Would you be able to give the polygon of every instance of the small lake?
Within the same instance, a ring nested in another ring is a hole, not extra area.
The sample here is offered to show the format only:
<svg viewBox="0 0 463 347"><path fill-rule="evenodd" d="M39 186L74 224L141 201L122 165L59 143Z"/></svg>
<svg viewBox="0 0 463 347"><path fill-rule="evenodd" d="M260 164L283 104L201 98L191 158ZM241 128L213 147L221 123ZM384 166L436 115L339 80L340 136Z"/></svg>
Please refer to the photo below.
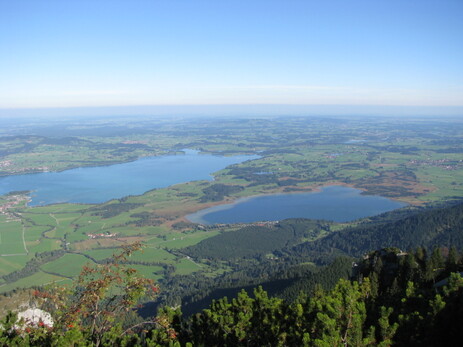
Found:
<svg viewBox="0 0 463 347"><path fill-rule="evenodd" d="M13 191L28 190L33 191L31 206L65 202L82 203L101 203L113 199L131 195L138 195L155 188L162 188L175 184L197 180L213 180L211 173L221 170L230 165L258 158L260 156L232 156L228 157L200 154L194 150L184 150L185 155L170 155L144 158L131 162L107 166L79 168L58 172L51 172L0 177L0 195Z"/></svg>
<svg viewBox="0 0 463 347"><path fill-rule="evenodd" d="M185 217L192 222L210 225L210 224L247 223L259 221L275 221L290 218L303 218L328 220L338 222L345 222L376 215L406 206L407 204L379 196L363 195L361 190L342 186L327 186L316 192L306 193L278 194L238 199L235 203L211 207Z"/></svg>

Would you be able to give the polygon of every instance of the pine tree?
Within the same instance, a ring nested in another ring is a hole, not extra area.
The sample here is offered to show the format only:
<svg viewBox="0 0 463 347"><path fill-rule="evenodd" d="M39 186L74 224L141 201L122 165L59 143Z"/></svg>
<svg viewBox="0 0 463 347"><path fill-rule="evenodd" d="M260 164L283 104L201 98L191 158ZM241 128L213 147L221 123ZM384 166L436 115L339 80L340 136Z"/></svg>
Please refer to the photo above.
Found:
<svg viewBox="0 0 463 347"><path fill-rule="evenodd" d="M453 272L457 272L459 269L459 265L458 267L459 261L459 256L457 251L455 247L453 246L452 246L449 251L446 262L446 270L448 273Z"/></svg>

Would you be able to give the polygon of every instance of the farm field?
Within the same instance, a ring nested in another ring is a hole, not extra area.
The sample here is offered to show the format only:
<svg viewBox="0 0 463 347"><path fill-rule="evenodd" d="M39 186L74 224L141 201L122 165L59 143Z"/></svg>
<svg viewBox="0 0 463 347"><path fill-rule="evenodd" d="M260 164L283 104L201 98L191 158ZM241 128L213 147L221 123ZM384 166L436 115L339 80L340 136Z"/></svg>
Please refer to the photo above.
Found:
<svg viewBox="0 0 463 347"><path fill-rule="evenodd" d="M23 227L20 221L6 221L2 223L2 227L0 230L0 254L3 256L22 255L26 255L28 251L26 246L23 240Z"/></svg>
<svg viewBox="0 0 463 347"><path fill-rule="evenodd" d="M34 286L49 285L54 283L62 285L72 283L69 279L59 276L49 274L39 271L32 275L23 278L19 280L9 284L4 284L0 286L0 293L8 292L14 289L30 288Z"/></svg>
<svg viewBox="0 0 463 347"><path fill-rule="evenodd" d="M7 274L13 271L18 270L23 267L26 263L28 259L28 258L23 255L17 255L15 256L1 256L0 259L0 276L6 275Z"/></svg>
<svg viewBox="0 0 463 347"><path fill-rule="evenodd" d="M162 267L157 266L147 265L132 264L129 266L139 272L138 273L138 274L144 277L152 279L156 281L162 279L164 275L163 272L164 271Z"/></svg>
<svg viewBox="0 0 463 347"><path fill-rule="evenodd" d="M46 272L46 273L69 278L74 278L79 275L84 265L91 265L93 262L85 256L77 254L64 254L63 256L55 260L45 264L41 267L42 271Z"/></svg>

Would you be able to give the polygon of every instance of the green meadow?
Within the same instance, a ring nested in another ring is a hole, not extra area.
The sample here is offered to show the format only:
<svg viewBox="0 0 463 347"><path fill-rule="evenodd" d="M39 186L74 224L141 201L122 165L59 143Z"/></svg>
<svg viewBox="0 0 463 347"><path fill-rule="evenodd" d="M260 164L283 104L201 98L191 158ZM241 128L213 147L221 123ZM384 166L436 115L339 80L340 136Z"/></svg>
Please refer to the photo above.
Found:
<svg viewBox="0 0 463 347"><path fill-rule="evenodd" d="M193 260L184 258L185 259L180 259L176 264L176 269L175 274L180 275L187 275L197 271L200 271L202 268L202 266L194 262Z"/></svg>
<svg viewBox="0 0 463 347"><path fill-rule="evenodd" d="M0 255L5 256L19 254L27 254L27 249L23 240L23 227L21 222L15 221L5 221L1 223L0 234Z"/></svg>
<svg viewBox="0 0 463 347"><path fill-rule="evenodd" d="M62 285L67 283L71 283L71 280L63 277L45 273L41 271L39 271L34 274L30 276L21 279L15 282L9 284L5 284L0 286L0 293L2 293L21 288L28 288L36 286L50 285L54 284L58 284Z"/></svg>
<svg viewBox="0 0 463 347"><path fill-rule="evenodd" d="M42 271L50 274L54 274L63 277L74 278L79 275L84 265L91 265L93 262L88 258L82 255L78 254L65 254L65 255L53 261L48 263L41 266Z"/></svg>
<svg viewBox="0 0 463 347"><path fill-rule="evenodd" d="M12 272L13 271L21 269L26 263L28 259L26 256L20 255L16 255L18 256L1 256L0 259L0 276L2 276Z"/></svg>
<svg viewBox="0 0 463 347"><path fill-rule="evenodd" d="M138 274L144 277L152 279L156 281L162 279L164 276L163 272L165 272L163 268L159 266L148 265L130 264L130 267L138 271Z"/></svg>

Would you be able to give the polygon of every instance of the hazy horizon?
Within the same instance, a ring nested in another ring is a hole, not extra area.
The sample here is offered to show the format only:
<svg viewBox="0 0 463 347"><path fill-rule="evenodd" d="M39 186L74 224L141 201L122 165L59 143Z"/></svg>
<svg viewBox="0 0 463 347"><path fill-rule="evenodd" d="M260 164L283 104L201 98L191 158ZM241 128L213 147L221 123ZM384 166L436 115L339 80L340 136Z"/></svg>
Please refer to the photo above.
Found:
<svg viewBox="0 0 463 347"><path fill-rule="evenodd" d="M0 109L0 118L35 117L47 118L64 117L98 117L121 116L182 116L186 117L203 116L217 116L222 117L239 116L370 116L393 117L397 116L416 117L463 117L463 107L453 106L402 106L354 105L278 105L266 104L264 105L150 105L128 106L75 107L63 108L22 108Z"/></svg>

